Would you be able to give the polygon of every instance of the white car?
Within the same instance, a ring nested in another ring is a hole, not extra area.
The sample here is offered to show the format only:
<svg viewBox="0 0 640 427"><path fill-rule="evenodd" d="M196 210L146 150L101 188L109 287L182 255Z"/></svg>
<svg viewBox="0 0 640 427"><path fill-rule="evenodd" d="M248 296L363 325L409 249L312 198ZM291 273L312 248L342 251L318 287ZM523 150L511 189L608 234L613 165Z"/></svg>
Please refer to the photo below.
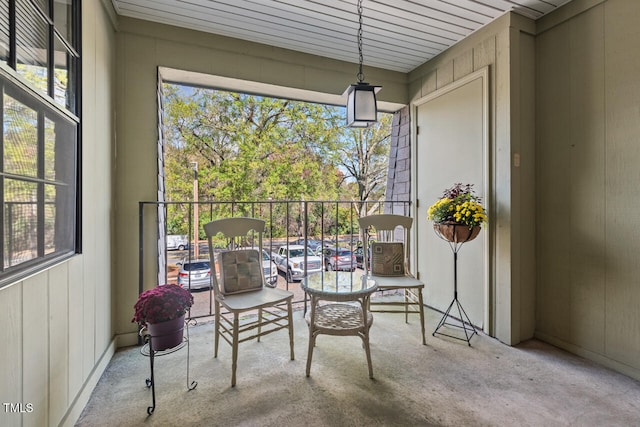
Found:
<svg viewBox="0 0 640 427"><path fill-rule="evenodd" d="M305 277L305 246L301 245L284 245L279 247L278 251L274 256L274 260L279 270L285 274L288 282L298 281ZM306 267L306 274L321 272L323 263L322 258L316 255L311 249L307 248L306 257L307 262Z"/></svg>
<svg viewBox="0 0 640 427"><path fill-rule="evenodd" d="M166 246L167 250L183 250L189 248L189 241L187 235L166 235Z"/></svg>
<svg viewBox="0 0 640 427"><path fill-rule="evenodd" d="M262 264L264 273L265 280L268 286L275 287L277 283L278 273L278 269L275 263L271 258L267 252L267 251L263 250L263 260Z"/></svg>

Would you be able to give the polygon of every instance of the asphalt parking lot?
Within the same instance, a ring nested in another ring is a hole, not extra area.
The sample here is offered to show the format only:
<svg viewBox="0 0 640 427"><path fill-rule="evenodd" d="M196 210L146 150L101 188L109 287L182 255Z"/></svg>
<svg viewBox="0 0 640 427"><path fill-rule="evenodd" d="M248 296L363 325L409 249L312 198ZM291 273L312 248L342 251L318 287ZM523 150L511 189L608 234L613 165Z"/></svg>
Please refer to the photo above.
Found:
<svg viewBox="0 0 640 427"><path fill-rule="evenodd" d="M191 293L194 297L194 305L192 306L191 313L192 318L197 317L197 318L210 316L213 311L213 296L212 291L205 289L200 290L195 290ZM294 302L298 301L300 302L295 306L300 308L304 297L304 293L301 288L300 282L293 282L288 284L288 290L294 292ZM277 287L283 289L287 289L285 278L281 275L278 276Z"/></svg>
<svg viewBox="0 0 640 427"><path fill-rule="evenodd" d="M177 250L167 251L167 283L177 283L178 268L177 263L188 260L190 255L192 260L197 258L204 259L208 259L209 255L207 242L199 242L197 254L193 251L185 250ZM213 310L213 297L212 292L208 289L199 289L192 291L195 303L192 307L190 316L193 318L202 318L211 317ZM304 293L301 288L300 282L293 282L287 283L283 274L279 272L277 283L278 288L285 289L294 292L294 308L301 308L304 300ZM265 242L264 247L268 252L277 248L282 242L274 242L272 246Z"/></svg>

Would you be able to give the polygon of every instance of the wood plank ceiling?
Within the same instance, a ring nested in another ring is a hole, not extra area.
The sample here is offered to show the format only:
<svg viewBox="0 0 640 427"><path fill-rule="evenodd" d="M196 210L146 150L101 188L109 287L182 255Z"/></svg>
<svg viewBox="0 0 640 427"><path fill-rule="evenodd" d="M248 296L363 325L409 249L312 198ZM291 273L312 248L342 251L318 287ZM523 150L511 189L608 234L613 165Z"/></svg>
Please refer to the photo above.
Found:
<svg viewBox="0 0 640 427"><path fill-rule="evenodd" d="M118 14L126 16L198 30L350 62L358 63L357 32L358 25L357 0L112 0ZM363 47L364 65L402 72L409 72L470 34L508 11L512 11L536 20L571 0L363 0Z"/></svg>

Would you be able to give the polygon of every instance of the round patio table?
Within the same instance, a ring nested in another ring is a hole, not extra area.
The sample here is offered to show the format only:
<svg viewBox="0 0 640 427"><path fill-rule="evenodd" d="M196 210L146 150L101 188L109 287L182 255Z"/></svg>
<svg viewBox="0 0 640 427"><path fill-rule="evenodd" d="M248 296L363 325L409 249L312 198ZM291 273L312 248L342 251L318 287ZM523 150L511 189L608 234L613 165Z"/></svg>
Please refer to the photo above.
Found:
<svg viewBox="0 0 640 427"><path fill-rule="evenodd" d="M309 326L309 344L306 373L309 377L313 351L317 336L321 334L345 336L358 336L362 339L367 359L369 377L373 378L369 341L369 331L374 319L369 309L369 301L371 294L375 292L378 286L371 278L356 270L355 272L330 271L312 274L302 280L302 288L310 299L310 311L306 313L306 296L305 300L305 318Z"/></svg>

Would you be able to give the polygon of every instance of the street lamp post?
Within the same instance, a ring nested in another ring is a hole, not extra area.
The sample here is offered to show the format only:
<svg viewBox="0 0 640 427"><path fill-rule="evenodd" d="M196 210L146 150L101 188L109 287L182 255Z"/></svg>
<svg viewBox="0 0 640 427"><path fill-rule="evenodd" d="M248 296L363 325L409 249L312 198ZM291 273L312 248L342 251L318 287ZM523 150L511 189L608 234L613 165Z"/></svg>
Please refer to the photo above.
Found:
<svg viewBox="0 0 640 427"><path fill-rule="evenodd" d="M194 204L193 208L194 216L194 258L199 260L199 246L198 241L199 233L199 229L198 216L199 218L198 209L198 162L190 162L193 167L194 174L193 183L193 196Z"/></svg>

